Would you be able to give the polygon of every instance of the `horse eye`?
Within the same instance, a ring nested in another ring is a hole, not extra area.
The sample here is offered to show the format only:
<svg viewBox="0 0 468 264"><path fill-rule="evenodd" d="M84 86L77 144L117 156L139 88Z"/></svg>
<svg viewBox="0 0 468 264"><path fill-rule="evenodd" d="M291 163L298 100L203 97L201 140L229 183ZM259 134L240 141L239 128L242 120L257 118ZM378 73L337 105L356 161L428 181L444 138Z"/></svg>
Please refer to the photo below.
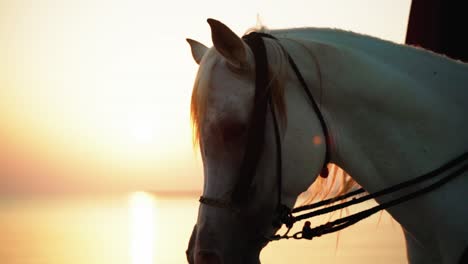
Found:
<svg viewBox="0 0 468 264"><path fill-rule="evenodd" d="M222 131L223 139L225 142L229 142L234 141L242 137L246 131L246 126L243 124L239 122L224 122L221 127L222 127Z"/></svg>

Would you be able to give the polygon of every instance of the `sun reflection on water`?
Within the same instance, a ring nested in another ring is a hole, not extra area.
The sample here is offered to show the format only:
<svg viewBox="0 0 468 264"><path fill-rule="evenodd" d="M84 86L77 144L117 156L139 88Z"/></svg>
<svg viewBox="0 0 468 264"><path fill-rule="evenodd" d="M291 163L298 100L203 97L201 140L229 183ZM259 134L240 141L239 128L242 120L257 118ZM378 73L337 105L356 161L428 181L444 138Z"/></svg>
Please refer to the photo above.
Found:
<svg viewBox="0 0 468 264"><path fill-rule="evenodd" d="M156 218L155 199L151 195L144 192L136 192L131 194L129 198L130 222L130 248L131 264L153 264L155 260L155 234Z"/></svg>

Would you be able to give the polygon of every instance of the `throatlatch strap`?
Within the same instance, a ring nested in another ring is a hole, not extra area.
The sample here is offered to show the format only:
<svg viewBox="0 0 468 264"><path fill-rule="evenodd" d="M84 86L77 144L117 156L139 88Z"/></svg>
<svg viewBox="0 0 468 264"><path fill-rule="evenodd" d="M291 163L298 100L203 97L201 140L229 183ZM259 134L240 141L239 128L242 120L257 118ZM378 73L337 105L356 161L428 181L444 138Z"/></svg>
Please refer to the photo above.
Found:
<svg viewBox="0 0 468 264"><path fill-rule="evenodd" d="M280 45L283 50L286 55L287 53L288 60L291 66L299 81L312 105L321 125L322 131L324 135L325 141L325 155L324 164L323 168L321 172L321 176L325 178L328 176L328 170L327 166L330 161L330 152L329 148L331 141L328 127L316 101L313 96L304 78L296 64L290 54ZM253 32L248 35L244 36L244 40L248 39L251 35L255 35L259 37L263 37L273 39L277 41L279 40L271 35L264 33L257 32ZM254 54L256 54L255 50L253 48Z"/></svg>
<svg viewBox="0 0 468 264"><path fill-rule="evenodd" d="M266 50L262 37L278 40L274 37L264 33L253 32L243 37L253 52L255 61L255 89L254 106L248 130L246 147L240 171L239 179L236 184L232 194L232 203L241 207L249 200L249 196L253 179L256 169L264 144L266 116L266 108L271 98L271 91L269 86L270 80ZM314 110L320 122L325 139L325 154L324 165L320 174L323 178L328 176L328 170L327 166L330 160L329 145L330 140L328 128L318 106L311 93L300 71L291 56L283 49L287 55L290 64L313 107ZM282 170L281 143L279 129L273 105L270 103L271 110L275 129L275 138L277 146L277 162L276 166L279 189L279 207L281 203Z"/></svg>
<svg viewBox="0 0 468 264"><path fill-rule="evenodd" d="M330 161L330 155L329 146L331 142L328 128L321 112L316 101L315 100L302 75L299 69L290 55L285 51L288 56L289 62L304 90L307 95L320 122L325 139L325 154L324 165L321 172L320 177L327 178L329 173L327 165Z"/></svg>

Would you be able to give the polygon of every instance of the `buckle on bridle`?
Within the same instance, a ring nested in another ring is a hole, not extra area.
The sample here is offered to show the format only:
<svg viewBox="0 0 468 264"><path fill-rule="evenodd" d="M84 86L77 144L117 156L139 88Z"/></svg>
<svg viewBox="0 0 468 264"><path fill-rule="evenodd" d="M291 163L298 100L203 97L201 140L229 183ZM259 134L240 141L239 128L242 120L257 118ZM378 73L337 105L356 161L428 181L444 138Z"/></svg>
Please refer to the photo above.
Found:
<svg viewBox="0 0 468 264"><path fill-rule="evenodd" d="M292 213L290 208L283 204L279 204L277 208L276 215L274 218L272 225L276 228L280 228L283 224L285 224L287 228L291 228L294 222L293 219Z"/></svg>

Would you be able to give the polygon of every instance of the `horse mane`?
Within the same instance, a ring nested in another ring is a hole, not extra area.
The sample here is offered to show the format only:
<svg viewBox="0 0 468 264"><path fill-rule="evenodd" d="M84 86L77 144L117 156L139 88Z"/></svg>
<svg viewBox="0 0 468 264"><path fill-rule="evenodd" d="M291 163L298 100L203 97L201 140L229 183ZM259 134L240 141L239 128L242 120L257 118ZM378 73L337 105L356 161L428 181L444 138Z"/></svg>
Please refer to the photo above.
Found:
<svg viewBox="0 0 468 264"><path fill-rule="evenodd" d="M202 58L195 80L191 98L191 107L190 105L192 129L193 130L192 137L194 147L200 146L200 132L206 113L207 96L209 92L209 78L206 77L220 60L221 55L212 47ZM271 78L270 84L272 96L272 101L279 117L282 127L286 126L287 122L286 115L286 108L283 85L290 66L289 61L284 49L275 40L269 39L264 39L267 55L269 62L269 71ZM359 185L342 169L334 164L329 164L329 168L330 172L327 178L318 177L301 196L306 204L322 199L346 193ZM254 31L258 32L274 34L275 31L270 32L265 26L249 29L246 34Z"/></svg>

